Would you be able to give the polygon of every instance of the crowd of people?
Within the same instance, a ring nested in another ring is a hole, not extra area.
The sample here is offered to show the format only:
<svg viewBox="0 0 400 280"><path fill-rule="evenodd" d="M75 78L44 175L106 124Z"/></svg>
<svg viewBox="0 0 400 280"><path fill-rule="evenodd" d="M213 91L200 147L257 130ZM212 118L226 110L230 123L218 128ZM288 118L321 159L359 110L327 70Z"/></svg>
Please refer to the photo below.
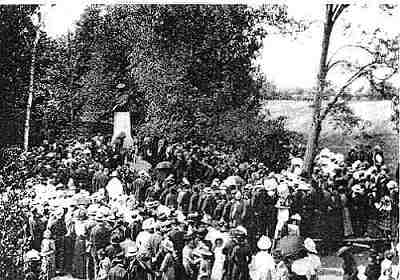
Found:
<svg viewBox="0 0 400 280"><path fill-rule="evenodd" d="M353 147L346 156L323 149L316 158L311 180L302 177L302 159L294 157L288 163L288 168L277 174L256 159L243 162L234 150L205 143L195 144L190 142L169 144L163 139L154 142L150 137L136 142L127 150L123 136L113 141L97 134L93 138L50 143L46 142L24 154L3 169L0 175L0 189L3 193L17 189L24 192L25 199L20 200L24 212L21 231L26 247L24 256L25 278L49 280L58 274L69 273L77 279L138 279L239 280L256 279L315 279L321 266L315 241L319 241L319 251L337 247L345 237L367 237L398 238L398 186L385 164L382 150L379 146L369 149ZM379 271L381 277L389 276L387 260Z"/></svg>

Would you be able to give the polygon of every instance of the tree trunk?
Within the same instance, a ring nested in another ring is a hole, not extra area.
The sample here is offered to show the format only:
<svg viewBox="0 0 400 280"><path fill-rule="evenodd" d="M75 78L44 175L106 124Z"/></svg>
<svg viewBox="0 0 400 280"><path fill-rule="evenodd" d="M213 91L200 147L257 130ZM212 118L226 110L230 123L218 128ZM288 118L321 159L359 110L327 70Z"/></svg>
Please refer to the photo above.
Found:
<svg viewBox="0 0 400 280"><path fill-rule="evenodd" d="M30 79L29 84L28 99L26 109L26 116L24 128L24 152L28 151L29 143L30 123L31 109L33 100L34 86L34 78L35 70L36 58L37 46L39 41L40 35L40 30L38 27L36 31L36 36L34 42L32 50L31 64L30 69Z"/></svg>
<svg viewBox="0 0 400 280"><path fill-rule="evenodd" d="M313 166L313 162L318 148L318 143L321 130L322 119L321 118L321 106L322 98L325 88L326 84L327 66L327 59L329 47L329 43L333 25L334 24L333 17L332 9L332 5L326 5L326 13L324 25L323 34L321 53L317 85L317 90L314 95L313 104L313 111L312 122L310 130L308 137L305 155L304 160L304 164L303 171L309 176L311 175Z"/></svg>

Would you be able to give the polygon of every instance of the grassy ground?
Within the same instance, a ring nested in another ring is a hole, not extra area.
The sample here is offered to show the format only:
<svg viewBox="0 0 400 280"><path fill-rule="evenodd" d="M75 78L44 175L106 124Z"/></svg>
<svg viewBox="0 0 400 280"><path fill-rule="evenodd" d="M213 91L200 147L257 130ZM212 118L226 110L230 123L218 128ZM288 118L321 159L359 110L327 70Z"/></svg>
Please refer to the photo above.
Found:
<svg viewBox="0 0 400 280"><path fill-rule="evenodd" d="M372 146L379 144L384 150L387 162L391 170L395 170L395 164L398 160L399 156L399 138L393 129L392 123L390 122L391 110L391 105L390 101L359 101L349 104L355 114L364 120L365 128L354 128L350 135L344 135L343 131L334 128L334 125L330 123L329 119L324 122L321 134L321 143L323 147L327 147L336 152L346 152L352 146L356 144L368 144ZM266 102L264 108L264 113L269 113L272 117L276 117L280 115L287 117L287 125L289 129L305 134L308 132L312 113L311 103L306 101L281 101L275 100Z"/></svg>

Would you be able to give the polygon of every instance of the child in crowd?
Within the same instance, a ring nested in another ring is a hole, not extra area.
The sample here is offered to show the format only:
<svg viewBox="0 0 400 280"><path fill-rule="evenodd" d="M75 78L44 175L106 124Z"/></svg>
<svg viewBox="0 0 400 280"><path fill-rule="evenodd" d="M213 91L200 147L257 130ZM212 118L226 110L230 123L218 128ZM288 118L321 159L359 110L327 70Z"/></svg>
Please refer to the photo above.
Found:
<svg viewBox="0 0 400 280"><path fill-rule="evenodd" d="M96 278L96 280L106 280L108 276L108 273L111 267L111 263L110 259L106 255L104 249L101 249L97 251L97 253L99 261L99 267L98 274Z"/></svg>
<svg viewBox="0 0 400 280"><path fill-rule="evenodd" d="M45 230L43 234L43 239L41 245L42 266L41 269L42 276L41 277L42 280L50 280L56 276L55 274L56 270L55 265L55 242L52 238L51 234L52 235L50 230Z"/></svg>

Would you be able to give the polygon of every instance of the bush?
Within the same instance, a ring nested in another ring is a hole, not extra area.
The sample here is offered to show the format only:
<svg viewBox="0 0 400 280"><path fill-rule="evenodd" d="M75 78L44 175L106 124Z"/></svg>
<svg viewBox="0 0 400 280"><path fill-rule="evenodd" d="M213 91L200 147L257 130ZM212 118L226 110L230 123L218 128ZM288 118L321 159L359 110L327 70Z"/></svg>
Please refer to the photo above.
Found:
<svg viewBox="0 0 400 280"><path fill-rule="evenodd" d="M241 154L241 159L246 161L250 159L255 158L262 162L272 170L280 172L284 168L286 168L293 147L298 143L304 142L302 136L294 132L288 131L285 127L286 118L282 117L274 119L266 119L260 115L249 114L248 112L240 111L228 112L223 116L223 120L215 131L213 138L217 138L240 150Z"/></svg>
<svg viewBox="0 0 400 280"><path fill-rule="evenodd" d="M241 161L247 161L252 159L256 159L262 162L272 170L278 172L287 166L290 154L302 152L294 149L304 142L303 136L295 132L288 131L285 127L286 118L282 117L275 119L266 119L262 116L242 109L238 109L215 116L211 123L203 123L195 119L191 125L182 121L177 121L169 122L166 120L154 123L147 123L137 129L138 135L159 138L164 138L171 142L180 142L191 141L198 144L204 141L222 146L239 154Z"/></svg>
<svg viewBox="0 0 400 280"><path fill-rule="evenodd" d="M19 202L25 195L23 192L11 190L6 193L1 193L0 210L0 255L2 256L0 259L0 271L1 279L12 279L14 280L23 279L23 251L26 250L26 244L23 243L25 219L24 220L25 214L23 208Z"/></svg>

